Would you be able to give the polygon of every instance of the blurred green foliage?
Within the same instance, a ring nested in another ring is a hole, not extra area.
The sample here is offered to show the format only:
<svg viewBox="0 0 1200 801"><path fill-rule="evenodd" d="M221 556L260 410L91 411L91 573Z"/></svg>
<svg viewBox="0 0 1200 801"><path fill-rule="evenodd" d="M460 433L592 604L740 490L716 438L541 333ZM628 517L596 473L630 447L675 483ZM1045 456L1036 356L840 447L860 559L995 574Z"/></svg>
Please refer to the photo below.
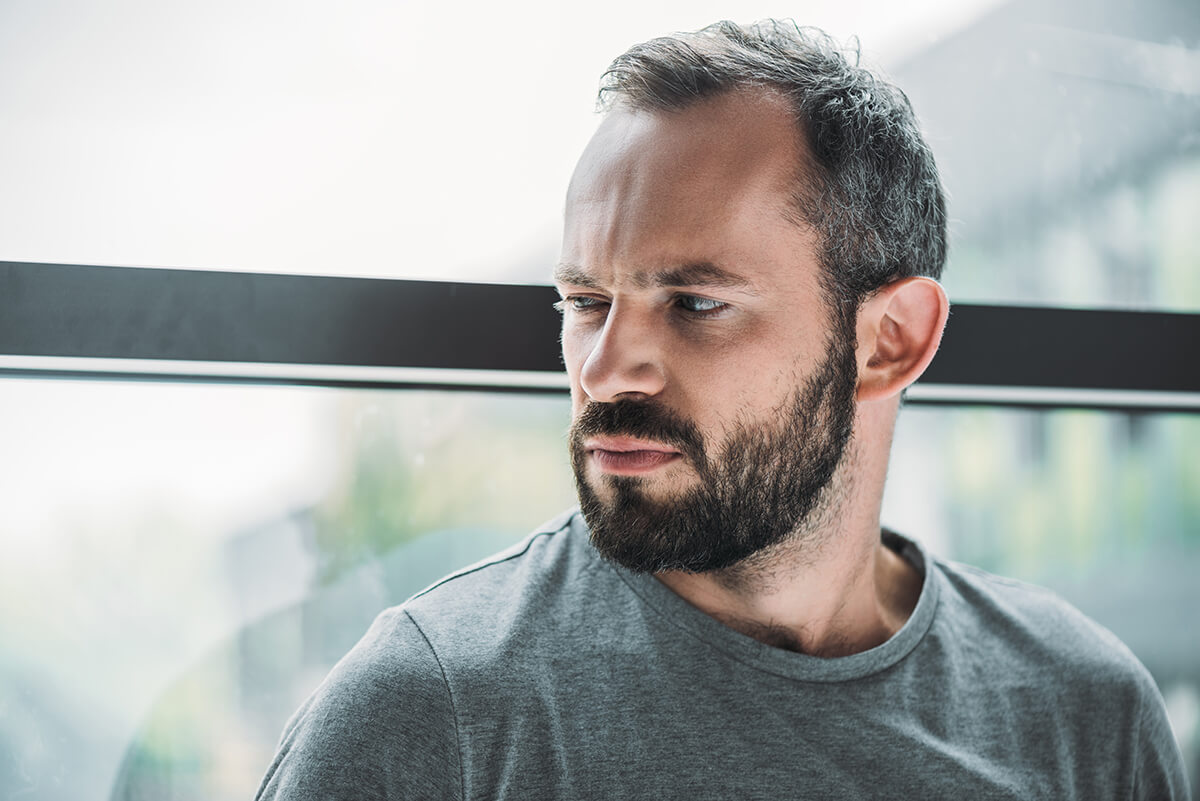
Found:
<svg viewBox="0 0 1200 801"><path fill-rule="evenodd" d="M486 395L475 393L413 393L394 394L364 393L347 399L342 408L340 441L346 444L333 487L314 511L320 581L329 583L353 568L425 533L455 529L481 529L509 531L514 539L575 501L564 435L569 421L569 404L565 396Z"/></svg>

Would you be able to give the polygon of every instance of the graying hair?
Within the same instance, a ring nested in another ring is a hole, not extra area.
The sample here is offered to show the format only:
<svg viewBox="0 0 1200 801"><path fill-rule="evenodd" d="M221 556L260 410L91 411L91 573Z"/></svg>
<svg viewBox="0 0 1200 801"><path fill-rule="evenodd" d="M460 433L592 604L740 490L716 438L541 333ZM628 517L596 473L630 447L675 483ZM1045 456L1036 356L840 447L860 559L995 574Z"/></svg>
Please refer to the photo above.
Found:
<svg viewBox="0 0 1200 801"><path fill-rule="evenodd" d="M845 324L869 294L894 280L909 276L940 277L946 255L946 216L943 192L931 151L925 142L905 93L860 65L857 45L848 57L834 40L819 30L773 19L743 26L725 20L693 33L681 33L636 45L613 61L600 82L599 105L606 110L621 102L639 110L678 110L733 90L763 88L780 93L789 100L801 138L807 145L806 163L798 165L793 210L800 222L810 225L820 237L824 287Z"/></svg>

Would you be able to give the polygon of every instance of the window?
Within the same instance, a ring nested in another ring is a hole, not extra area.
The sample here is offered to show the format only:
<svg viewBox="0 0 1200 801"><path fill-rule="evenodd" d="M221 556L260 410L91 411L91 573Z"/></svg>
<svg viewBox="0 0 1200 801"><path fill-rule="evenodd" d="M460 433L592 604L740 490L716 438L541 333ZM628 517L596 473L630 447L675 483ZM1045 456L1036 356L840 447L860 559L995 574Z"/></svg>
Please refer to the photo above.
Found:
<svg viewBox="0 0 1200 801"><path fill-rule="evenodd" d="M550 303L545 281L556 255L561 198L576 156L597 123L591 104L599 71L632 41L717 19L763 17L776 9L685 4L610 6L601 19L547 6L462 5L451 20L433 6L356 3L338 9L256 2L219 6L36 3L0 5L0 175L0 338L0 790L29 799L242 799L252 796L288 716L380 611L449 571L497 550L574 501L563 437L569 414ZM1200 778L1200 650L1189 615L1200 603L1200 385L1193 350L1200 337L1200 256L1192 222L1200 216L1200 16L1188 2L1157 0L1134 7L1077 0L892 4L868 0L801 20L862 37L865 57L896 75L926 126L950 195L952 248L945 282L956 305L946 346L900 417L883 519L943 555L1049 586L1120 635L1151 670L1163 692L1195 786Z"/></svg>

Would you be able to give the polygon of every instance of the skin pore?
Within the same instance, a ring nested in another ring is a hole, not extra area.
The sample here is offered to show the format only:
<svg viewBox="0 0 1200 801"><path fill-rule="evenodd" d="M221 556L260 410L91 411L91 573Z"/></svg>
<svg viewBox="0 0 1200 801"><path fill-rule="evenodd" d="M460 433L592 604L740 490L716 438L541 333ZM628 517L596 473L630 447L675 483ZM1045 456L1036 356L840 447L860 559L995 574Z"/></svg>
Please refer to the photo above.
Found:
<svg viewBox="0 0 1200 801"><path fill-rule="evenodd" d="M720 445L736 433L773 427L806 382L826 364L834 323L820 280L817 238L788 212L804 151L785 101L765 90L727 93L681 111L655 112L616 107L608 114L582 156L568 193L562 260L554 277L564 300L563 353L571 385L573 416L578 422L591 405L629 401L656 405L693 426L705 443L704 461L721 460ZM947 312L946 295L932 279L908 278L885 286L865 301L857 315L852 435L826 488L788 536L730 566L706 571L662 570L654 575L692 605L734 629L772 645L824 657L851 654L881 644L904 624L917 601L921 576L881 542L879 512L900 391L918 377L935 353ZM652 503L677 501L702 483L695 459L651 438L598 438L582 443L576 470L600 504L616 504L621 481Z"/></svg>

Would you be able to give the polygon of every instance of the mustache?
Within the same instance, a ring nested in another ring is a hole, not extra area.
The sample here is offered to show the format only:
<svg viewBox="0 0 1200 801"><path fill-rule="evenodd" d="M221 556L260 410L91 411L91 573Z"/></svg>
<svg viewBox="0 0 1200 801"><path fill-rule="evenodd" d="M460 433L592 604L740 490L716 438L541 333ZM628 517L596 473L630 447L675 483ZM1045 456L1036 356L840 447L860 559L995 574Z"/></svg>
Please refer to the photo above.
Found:
<svg viewBox="0 0 1200 801"><path fill-rule="evenodd" d="M695 423L659 405L645 401L620 400L610 403L588 402L571 426L570 437L573 450L581 454L585 440L593 436L626 436L660 442L676 448L700 468L706 463L703 439Z"/></svg>

